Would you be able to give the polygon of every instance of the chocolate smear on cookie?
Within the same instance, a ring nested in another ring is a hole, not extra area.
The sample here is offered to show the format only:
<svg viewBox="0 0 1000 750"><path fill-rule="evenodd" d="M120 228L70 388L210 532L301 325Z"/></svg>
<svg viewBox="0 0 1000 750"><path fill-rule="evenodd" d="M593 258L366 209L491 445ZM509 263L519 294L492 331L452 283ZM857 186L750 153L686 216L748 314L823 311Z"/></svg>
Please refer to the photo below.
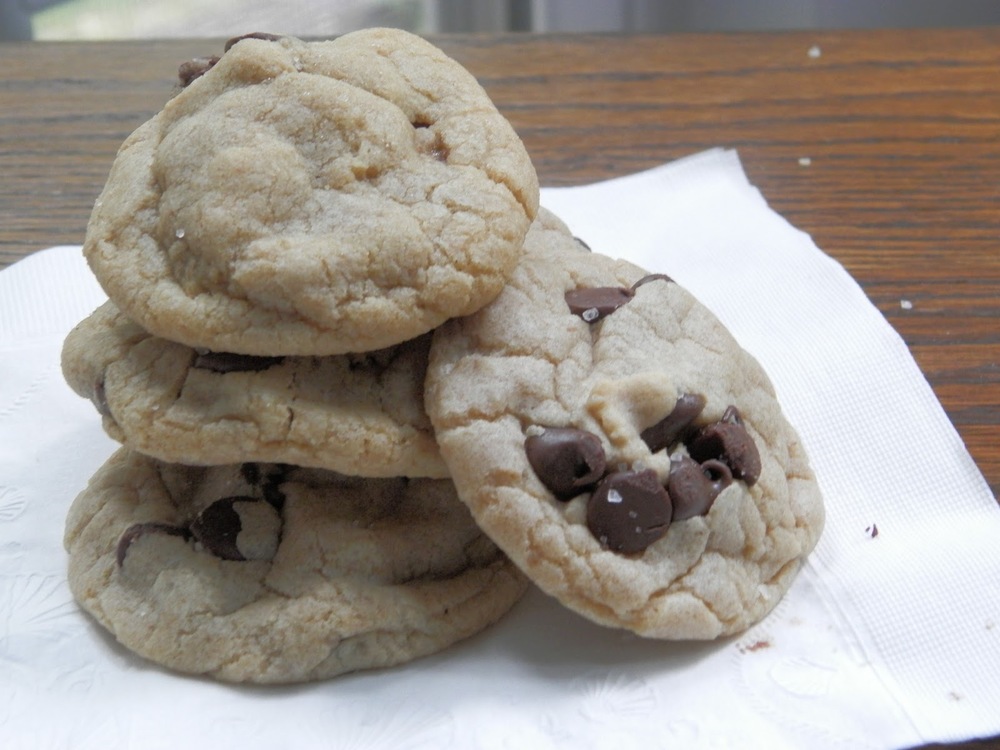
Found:
<svg viewBox="0 0 1000 750"><path fill-rule="evenodd" d="M650 469L640 471L630 470L615 472L608 475L600 482L588 500L586 521L589 530L602 546L613 551L627 554L641 552L665 535L672 518L673 511L671 497L661 484L656 472Z"/></svg>
<svg viewBox="0 0 1000 750"><path fill-rule="evenodd" d="M606 466L606 456L600 440L594 433L574 428L546 428L539 434L529 436L525 441L525 450L529 462L541 482L560 500L568 500L593 486L603 476Z"/></svg>
<svg viewBox="0 0 1000 750"><path fill-rule="evenodd" d="M134 524L126 529L119 539L116 549L116 562L120 568L123 564L130 546L138 539L143 536L153 534L163 534L182 537L187 540L191 536L188 529L163 522L146 522Z"/></svg>

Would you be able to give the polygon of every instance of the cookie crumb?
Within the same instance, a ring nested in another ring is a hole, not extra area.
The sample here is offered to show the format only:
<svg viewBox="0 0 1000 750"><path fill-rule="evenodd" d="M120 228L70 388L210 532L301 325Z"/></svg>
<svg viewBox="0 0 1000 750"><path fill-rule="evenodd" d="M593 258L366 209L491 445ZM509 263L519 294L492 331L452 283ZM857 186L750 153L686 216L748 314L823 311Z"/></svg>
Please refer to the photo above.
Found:
<svg viewBox="0 0 1000 750"><path fill-rule="evenodd" d="M818 45L814 45L809 48L807 53L808 57L812 59L816 59L820 57L822 53L821 49Z"/></svg>
<svg viewBox="0 0 1000 750"><path fill-rule="evenodd" d="M900 299L900 307L905 310L909 310L913 309L913 305L912 301L905 299Z"/></svg>
<svg viewBox="0 0 1000 750"><path fill-rule="evenodd" d="M807 167L811 165L812 162L810 157L800 157L798 160L798 164L803 167Z"/></svg>
<svg viewBox="0 0 1000 750"><path fill-rule="evenodd" d="M749 644L741 644L738 648L741 653L750 653L769 648L773 645L769 640L761 639Z"/></svg>

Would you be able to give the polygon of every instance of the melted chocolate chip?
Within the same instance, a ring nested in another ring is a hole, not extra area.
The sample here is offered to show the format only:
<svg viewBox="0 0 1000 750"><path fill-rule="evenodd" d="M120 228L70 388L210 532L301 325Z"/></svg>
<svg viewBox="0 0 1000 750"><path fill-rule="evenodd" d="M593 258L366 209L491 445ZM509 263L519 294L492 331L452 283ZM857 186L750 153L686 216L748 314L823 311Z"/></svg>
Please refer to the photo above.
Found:
<svg viewBox="0 0 1000 750"><path fill-rule="evenodd" d="M726 464L731 470L734 478L744 480L748 485L752 485L758 480L761 470L761 461L758 449L747 431L737 410L730 406L721 421L707 425L699 430L687 444L689 455L701 464L711 459L716 459Z"/></svg>
<svg viewBox="0 0 1000 750"><path fill-rule="evenodd" d="M586 522L589 529L601 545L615 552L628 553L642 552L665 534L672 518L672 502L667 490L661 485L655 471L647 469L642 471L625 471L608 474L597 486L588 501Z"/></svg>
<svg viewBox="0 0 1000 750"><path fill-rule="evenodd" d="M571 290L565 293L565 300L572 313L579 316L588 323L592 323L610 314L631 300L634 295L632 290L620 287L595 287Z"/></svg>
<svg viewBox="0 0 1000 750"><path fill-rule="evenodd" d="M116 560L119 567L123 565L129 548L136 540L145 535L154 534L164 534L182 537L186 539L190 537L189 531L184 528L162 522L147 522L135 524L127 528L119 539L116 549Z"/></svg>
<svg viewBox="0 0 1000 750"><path fill-rule="evenodd" d="M194 58L181 64L178 69L178 77L181 87L187 87L195 80L203 75L220 61L220 57L214 56L199 57Z"/></svg>
<svg viewBox="0 0 1000 750"><path fill-rule="evenodd" d="M671 459L671 468L667 489L673 504L673 521L679 521L706 514L721 491L732 483L733 477L730 468L720 461L711 459L701 464L687 456Z"/></svg>
<svg viewBox="0 0 1000 750"><path fill-rule="evenodd" d="M259 502L255 498L238 496L217 500L203 510L191 524L191 532L207 551L221 559L241 561L246 559L237 544L237 538L242 529L242 521L239 513L234 506L239 502Z"/></svg>
<svg viewBox="0 0 1000 750"><path fill-rule="evenodd" d="M225 44L224 51L228 52L236 43L245 39L255 39L267 41L277 41L283 38L279 35L263 32L253 32L247 34L231 38Z"/></svg>
<svg viewBox="0 0 1000 750"><path fill-rule="evenodd" d="M222 374L234 372L263 371L282 362L284 357L251 355L222 352L205 351L197 354L192 365L195 369L204 369Z"/></svg>
<svg viewBox="0 0 1000 750"><path fill-rule="evenodd" d="M593 486L604 473L606 466L605 453L599 437L587 431L573 428L546 428L542 434L529 436L525 441L525 449L529 463L542 483L560 500L568 500Z"/></svg>
<svg viewBox="0 0 1000 750"><path fill-rule="evenodd" d="M698 416L704 408L706 401L705 397L699 394L682 394L678 398L672 411L665 417L655 424L639 433L641 438L653 453L668 448L676 442L684 431Z"/></svg>

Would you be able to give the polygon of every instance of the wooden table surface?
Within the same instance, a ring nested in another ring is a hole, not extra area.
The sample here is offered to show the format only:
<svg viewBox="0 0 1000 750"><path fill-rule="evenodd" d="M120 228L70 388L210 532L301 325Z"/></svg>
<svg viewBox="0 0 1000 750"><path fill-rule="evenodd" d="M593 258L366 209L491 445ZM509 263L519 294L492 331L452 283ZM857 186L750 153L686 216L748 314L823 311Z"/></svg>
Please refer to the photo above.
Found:
<svg viewBox="0 0 1000 750"><path fill-rule="evenodd" d="M473 71L522 136L544 185L572 185L629 173L717 145L737 148L749 176L776 210L844 265L906 341L996 495L1000 483L1000 27L972 30L854 31L655 36L577 35L440 37L434 41ZM147 42L0 44L0 268L45 246L82 243L88 215L121 140L162 106L175 84L177 64L191 57L221 52L221 40ZM966 745L1000 748L1000 740Z"/></svg>

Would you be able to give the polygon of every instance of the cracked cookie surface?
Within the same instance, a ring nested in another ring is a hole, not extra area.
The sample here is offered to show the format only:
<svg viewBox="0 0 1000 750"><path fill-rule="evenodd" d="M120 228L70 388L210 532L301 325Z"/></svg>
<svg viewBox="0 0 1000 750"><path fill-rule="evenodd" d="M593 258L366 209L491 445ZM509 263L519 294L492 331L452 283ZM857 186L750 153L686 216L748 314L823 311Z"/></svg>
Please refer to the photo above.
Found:
<svg viewBox="0 0 1000 750"><path fill-rule="evenodd" d="M282 683L320 679L356 670L394 665L438 651L493 624L519 599L527 585L523 576L478 529L447 480L358 479L323 471L258 464L197 468L163 463L122 448L97 472L69 510L65 533L70 587L78 602L127 648L170 669L235 682Z"/></svg>
<svg viewBox="0 0 1000 750"><path fill-rule="evenodd" d="M123 143L92 214L84 244L84 255L108 295L130 317L152 333L196 347L260 355L323 355L379 349L425 334L447 318L473 312L496 295L520 256L524 235L537 209L539 183L521 140L471 74L428 42L398 29L370 29L311 44L291 38L242 38Z"/></svg>
<svg viewBox="0 0 1000 750"><path fill-rule="evenodd" d="M820 493L799 438L784 416L766 373L706 308L667 276L652 276L631 264L588 252L558 219L542 209L527 238L525 257L499 298L478 313L446 324L434 332L425 398L439 444L462 498L483 530L548 594L598 623L664 639L710 639L742 631L759 620L777 604L822 531L824 512Z"/></svg>
<svg viewBox="0 0 1000 750"><path fill-rule="evenodd" d="M63 375L76 393L95 402L108 435L137 451L169 462L206 465L253 461L278 462L328 469L350 475L390 477L448 477L422 403L429 335L373 352L323 357L262 357L202 352L149 334L108 301L74 328L63 343L62 358Z"/></svg>

